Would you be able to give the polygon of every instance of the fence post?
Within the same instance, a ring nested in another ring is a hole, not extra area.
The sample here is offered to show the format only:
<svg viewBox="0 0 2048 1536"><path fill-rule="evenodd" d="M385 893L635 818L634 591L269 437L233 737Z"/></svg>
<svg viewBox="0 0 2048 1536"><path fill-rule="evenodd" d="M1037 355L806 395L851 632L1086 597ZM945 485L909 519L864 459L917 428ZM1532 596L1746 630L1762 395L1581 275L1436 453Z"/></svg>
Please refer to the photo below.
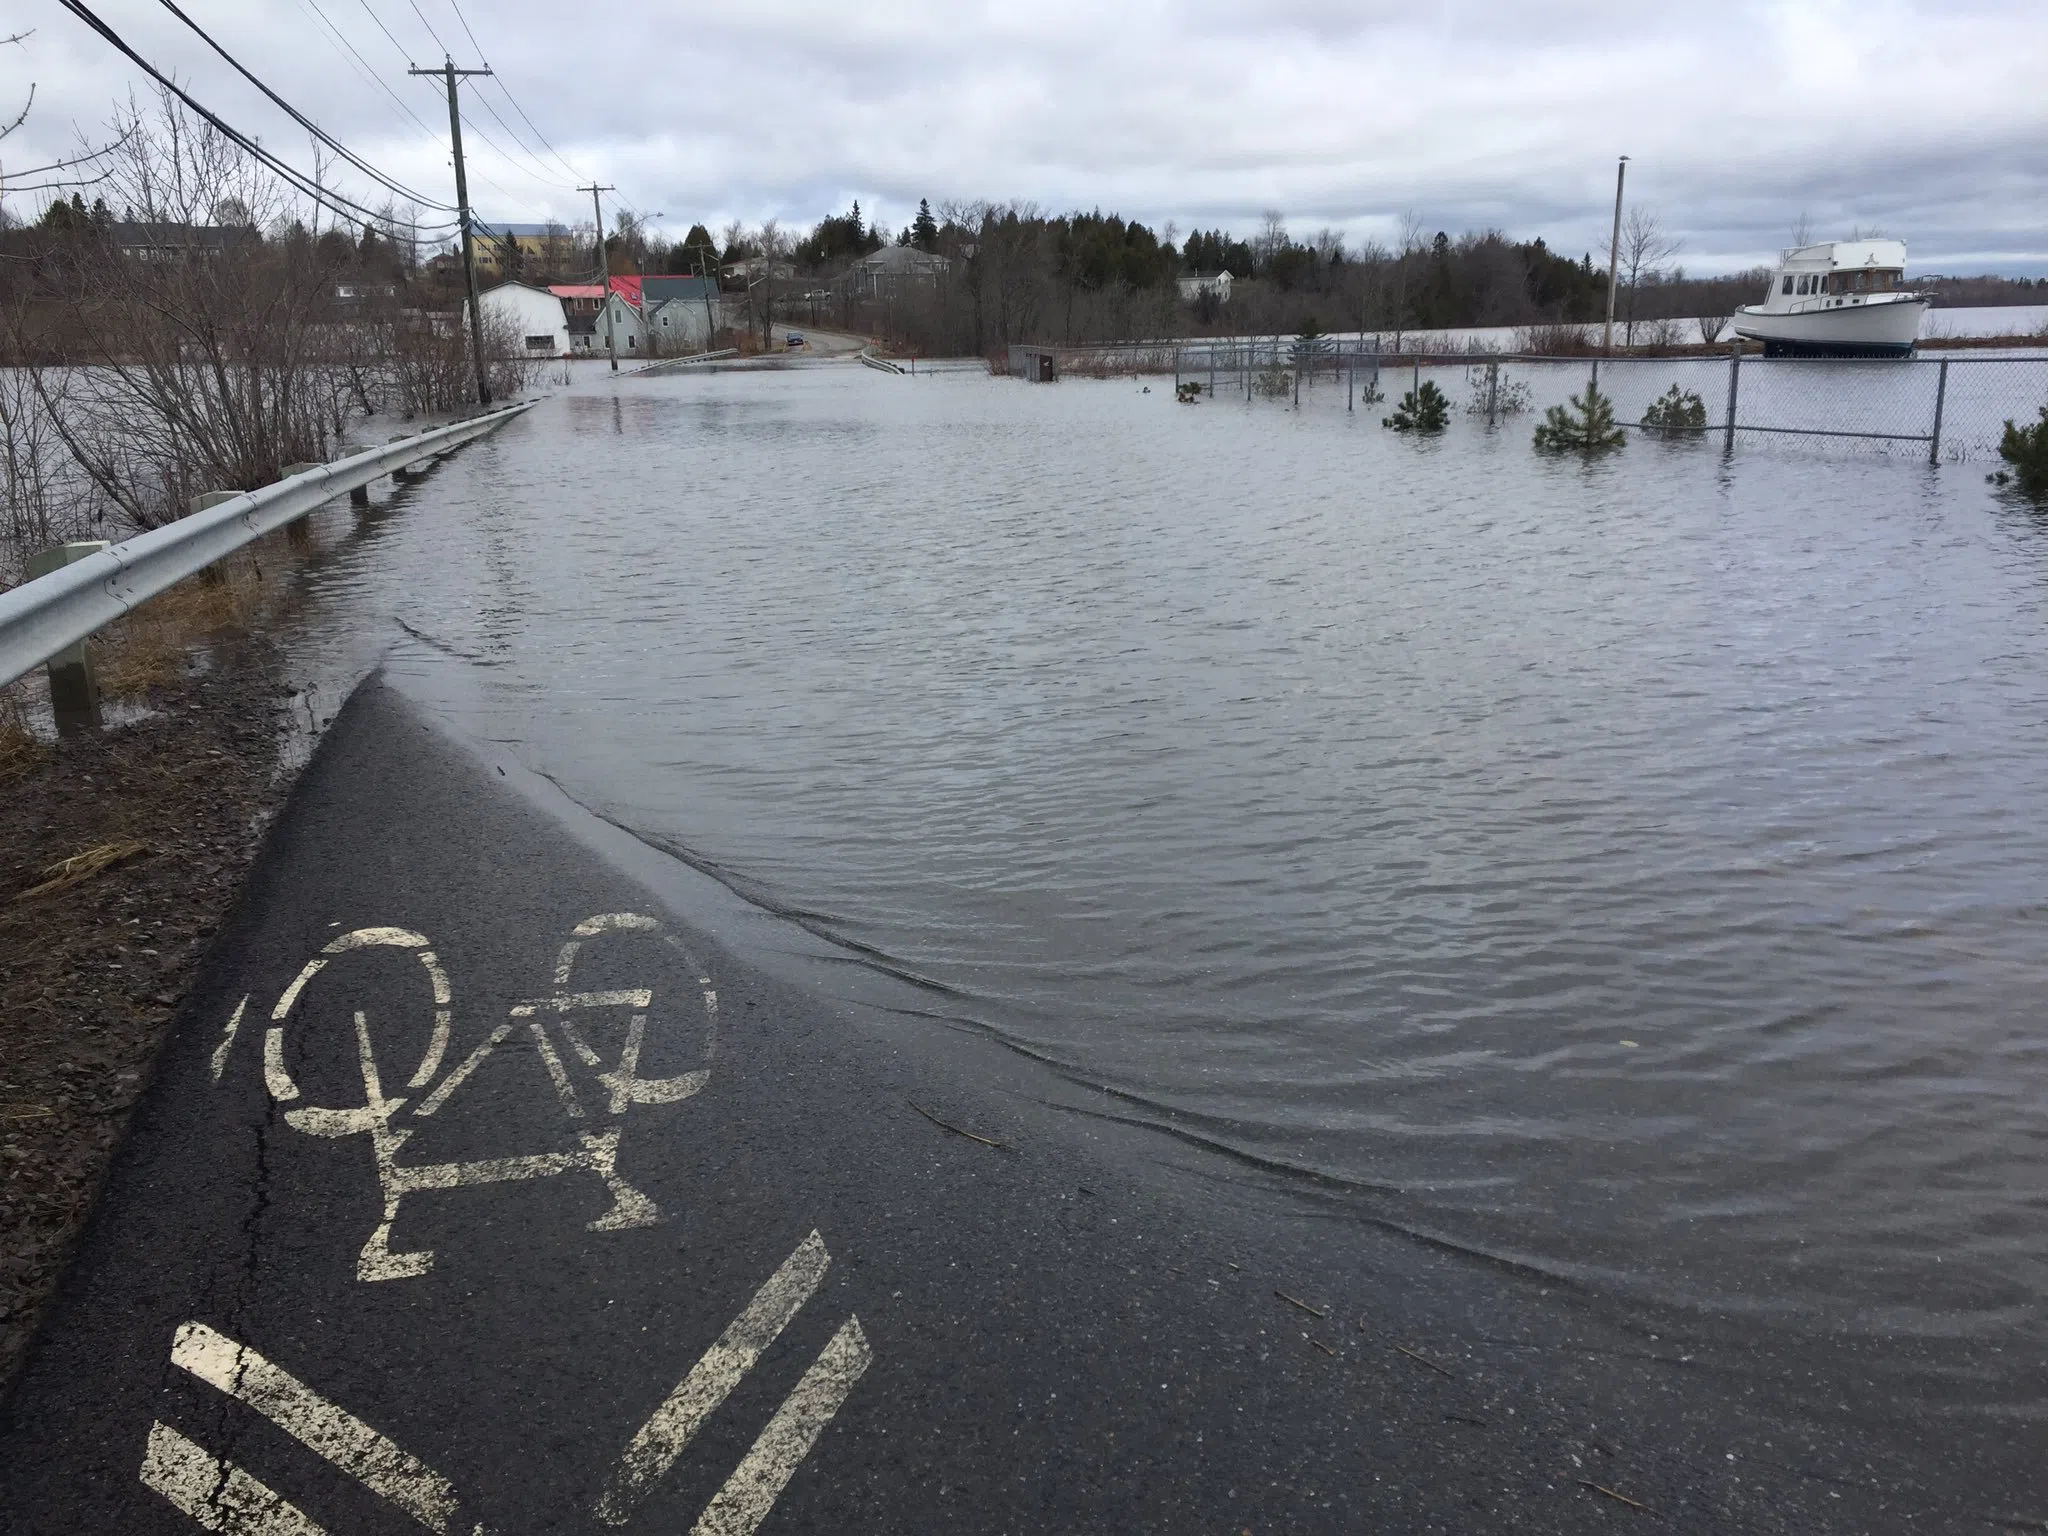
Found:
<svg viewBox="0 0 2048 1536"><path fill-rule="evenodd" d="M1937 390L1928 462L1932 465L1937 463L1944 416L1946 387L1950 359L1944 357L1939 364Z"/></svg>
<svg viewBox="0 0 2048 1536"><path fill-rule="evenodd" d="M1732 453L1735 435L1740 363L1742 352L1741 344L1738 339L1730 344L1730 367L1727 399L1724 453Z"/></svg>
<svg viewBox="0 0 2048 1536"><path fill-rule="evenodd" d="M87 644L83 640L49 657L46 664L53 717L60 734L68 735L98 728L101 724L99 692ZM107 540L70 542L42 550L29 559L25 574L30 581L110 547Z"/></svg>
<svg viewBox="0 0 2048 1536"><path fill-rule="evenodd" d="M1347 374L1347 414L1354 410L1357 355L1354 351L1349 360L1349 366Z"/></svg>
<svg viewBox="0 0 2048 1536"><path fill-rule="evenodd" d="M1496 417L1498 374L1499 365L1497 361L1490 361L1488 367L1487 419L1489 426L1495 425Z"/></svg>
<svg viewBox="0 0 2048 1536"><path fill-rule="evenodd" d="M1300 402L1300 392L1303 367L1302 360L1298 355L1295 360L1293 388L1293 405L1298 409Z"/></svg>
<svg viewBox="0 0 2048 1536"><path fill-rule="evenodd" d="M1420 354L1418 353L1412 369L1411 394L1419 406L1419 386Z"/></svg>
<svg viewBox="0 0 2048 1536"><path fill-rule="evenodd" d="M1181 380L1181 366L1182 356L1180 346L1175 346L1174 351L1174 373L1176 392L1178 393Z"/></svg>

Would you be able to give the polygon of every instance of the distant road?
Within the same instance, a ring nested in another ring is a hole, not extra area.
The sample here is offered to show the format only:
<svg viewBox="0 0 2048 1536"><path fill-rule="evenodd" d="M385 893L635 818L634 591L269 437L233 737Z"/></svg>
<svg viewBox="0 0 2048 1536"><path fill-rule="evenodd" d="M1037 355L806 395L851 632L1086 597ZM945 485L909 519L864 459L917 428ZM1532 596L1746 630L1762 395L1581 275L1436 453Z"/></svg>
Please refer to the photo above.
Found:
<svg viewBox="0 0 2048 1536"><path fill-rule="evenodd" d="M775 326L771 334L778 343L786 342L786 337L792 332L804 338L805 344L799 355L828 356L853 355L870 344L869 339L861 336L798 325L794 326Z"/></svg>

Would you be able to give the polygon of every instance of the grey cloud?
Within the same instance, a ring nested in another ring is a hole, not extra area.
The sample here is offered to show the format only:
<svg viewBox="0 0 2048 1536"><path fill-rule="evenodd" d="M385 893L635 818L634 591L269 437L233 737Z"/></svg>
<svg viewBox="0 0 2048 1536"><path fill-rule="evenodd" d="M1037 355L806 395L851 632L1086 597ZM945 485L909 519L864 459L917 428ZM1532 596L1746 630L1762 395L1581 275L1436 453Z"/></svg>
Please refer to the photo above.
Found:
<svg viewBox="0 0 2048 1536"><path fill-rule="evenodd" d="M1051 209L1102 206L1153 222L1249 229L1266 206L1285 210L1293 227L1385 236L1408 209L1433 231L1496 226L1571 253L1597 249L1605 231L1615 154L1631 154L1630 188L1682 236L1694 271L1765 260L1803 211L1820 233L1880 224L1910 241L1917 264L2048 268L2042 97L2048 36L2031 4L1820 0L1680 8L1591 0L1551 4L1197 0L1119 5L1065 0L974 9L927 0L891 6L781 0L727 7L657 3L575 17L531 0L469 0L468 18L505 80L565 157L672 224L772 217L803 225L857 197L892 226L906 222L918 199L1019 198ZM361 0L237 0L208 7L204 23L284 94L403 180L440 189L448 182L446 145L422 133L318 26L317 5L430 128L445 120L432 84L405 78L406 56L432 63L439 53L406 0L367 0L400 44L373 28ZM40 81L37 111L7 160L61 147L131 83L126 64L46 0L5 79ZM146 0L106 0L106 18L228 116L304 161L301 140L160 8ZM475 145L478 205L494 218L581 217L588 208L561 167ZM449 0L419 3L458 54L469 46ZM478 129L511 150L506 131L477 108Z"/></svg>

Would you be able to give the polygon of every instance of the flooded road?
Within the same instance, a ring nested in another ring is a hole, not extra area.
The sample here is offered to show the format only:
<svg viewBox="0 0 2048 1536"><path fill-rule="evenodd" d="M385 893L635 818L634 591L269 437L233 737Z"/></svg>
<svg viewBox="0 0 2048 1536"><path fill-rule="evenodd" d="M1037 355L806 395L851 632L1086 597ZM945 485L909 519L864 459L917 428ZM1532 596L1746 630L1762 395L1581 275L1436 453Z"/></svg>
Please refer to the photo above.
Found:
<svg viewBox="0 0 2048 1536"><path fill-rule="evenodd" d="M2048 524L1988 490L1979 467L1643 442L1596 466L1536 458L1527 417L1414 443L1324 383L1303 402L1177 406L1166 384L1011 381L822 369L581 386L459 457L313 574L308 665L347 670L391 647L389 675L609 817L884 970L912 980L932 1021L986 1031L1109 1093L1108 1109L1231 1154L1246 1180L1449 1245L1620 1310L1735 1370L1772 1371L1776 1340L1839 1381L1992 1411L2026 1401L2042 1354L2048 1067L2039 1021L2048 840Z"/></svg>

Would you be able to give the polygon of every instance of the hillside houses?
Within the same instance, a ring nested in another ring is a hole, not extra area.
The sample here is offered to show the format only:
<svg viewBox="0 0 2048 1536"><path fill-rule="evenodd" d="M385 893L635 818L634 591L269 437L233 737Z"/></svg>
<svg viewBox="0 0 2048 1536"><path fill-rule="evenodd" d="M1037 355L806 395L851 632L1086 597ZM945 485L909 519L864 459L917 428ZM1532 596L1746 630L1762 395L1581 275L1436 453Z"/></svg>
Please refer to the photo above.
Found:
<svg viewBox="0 0 2048 1536"><path fill-rule="evenodd" d="M607 353L607 333L619 357L686 355L709 348L712 335L727 324L716 285L701 278L620 276L600 283L538 285L515 281L501 283L480 295L481 314L517 338L519 351L530 358L557 358Z"/></svg>

